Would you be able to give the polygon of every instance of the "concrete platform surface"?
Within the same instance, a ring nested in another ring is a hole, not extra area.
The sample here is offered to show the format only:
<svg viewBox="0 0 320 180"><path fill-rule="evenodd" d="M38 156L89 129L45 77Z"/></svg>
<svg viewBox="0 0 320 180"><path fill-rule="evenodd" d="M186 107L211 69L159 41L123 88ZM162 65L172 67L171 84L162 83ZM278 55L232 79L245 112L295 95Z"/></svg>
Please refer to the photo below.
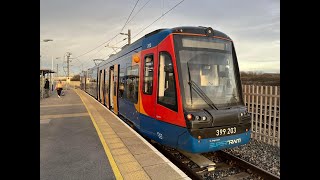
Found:
<svg viewBox="0 0 320 180"><path fill-rule="evenodd" d="M66 95L59 99L56 95L40 101L40 125L41 123L40 133L41 137L40 156L41 179L123 179L130 180L139 179L170 180L191 179L179 169L137 133L108 109L82 90L76 89L66 91Z"/></svg>
<svg viewBox="0 0 320 180"><path fill-rule="evenodd" d="M79 96L72 90L66 91L66 95L59 99L56 94L40 101L40 180L62 180L81 179L85 180L90 179L97 180L116 179L105 153L102 145L88 113Z"/></svg>

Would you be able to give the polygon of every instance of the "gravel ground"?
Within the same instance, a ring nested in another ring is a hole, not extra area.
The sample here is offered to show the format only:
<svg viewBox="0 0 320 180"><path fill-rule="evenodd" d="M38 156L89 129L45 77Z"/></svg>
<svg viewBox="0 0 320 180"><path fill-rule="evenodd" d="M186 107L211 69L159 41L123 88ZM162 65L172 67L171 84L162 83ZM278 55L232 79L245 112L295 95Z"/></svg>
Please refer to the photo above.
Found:
<svg viewBox="0 0 320 180"><path fill-rule="evenodd" d="M237 174L243 171L238 167L230 167L232 168L224 169L217 169L213 172L211 172L207 174L204 176L203 177L204 180L224 179L224 178L232 175ZM210 160L216 163L218 163L223 162L229 164L230 162L224 160L220 158L222 157L216 156L215 152L210 153L202 154ZM244 180L259 180L262 178L257 177L256 178L254 174L252 174L247 178L241 179Z"/></svg>
<svg viewBox="0 0 320 180"><path fill-rule="evenodd" d="M266 170L275 175L280 176L280 148L252 139L251 139L248 144L239 146L234 148L223 150L226 152L232 153L232 154L245 160L261 168Z"/></svg>
<svg viewBox="0 0 320 180"><path fill-rule="evenodd" d="M222 179L222 178L230 176L241 172L242 171L238 168L232 167L231 168L224 170L216 170L216 171L205 174L203 177L204 180L209 180Z"/></svg>
<svg viewBox="0 0 320 180"><path fill-rule="evenodd" d="M255 165L270 172L271 173L280 176L280 148L275 146L269 145L265 143L258 141L254 139L251 139L248 144L239 146L234 148L223 150L230 153ZM216 170L216 171L204 174L203 179L206 180L211 180L218 179L239 173L241 171L236 166L231 168L222 170ZM217 163L223 161L219 157L211 156L215 154L213 153L215 152L203 154L212 161ZM191 161L186 164L190 169L196 168L200 167ZM260 177L256 177L253 174L249 177L243 180L254 180L261 179ZM183 154L176 152L178 153L174 153L174 156L179 159L183 159L185 158ZM172 148L167 148L165 149L169 150Z"/></svg>

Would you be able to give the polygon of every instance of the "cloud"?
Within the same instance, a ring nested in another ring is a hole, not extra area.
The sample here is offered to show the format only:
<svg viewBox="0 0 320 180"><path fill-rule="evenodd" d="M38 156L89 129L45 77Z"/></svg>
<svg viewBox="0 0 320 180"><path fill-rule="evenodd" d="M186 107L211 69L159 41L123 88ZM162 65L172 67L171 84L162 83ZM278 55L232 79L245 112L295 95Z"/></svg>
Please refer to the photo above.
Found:
<svg viewBox="0 0 320 180"><path fill-rule="evenodd" d="M188 0L182 3L157 22L137 36L131 40L136 40L145 34L159 28L170 28L180 26L209 26L226 33L234 40L241 70L250 70L255 68L262 71L279 71L280 57L280 5L279 1L273 0L261 0L257 1L253 0L228 0L220 1L204 0L200 2ZM107 0L93 0L89 1L85 0L40 0L40 39L52 38L55 41L41 44L40 53L43 54L43 60L44 64L51 64L50 56L57 57L62 57L67 51L72 52L74 57L78 56L106 41L119 32L123 26L136 1L128 0L115 1ZM145 7L127 26L124 31L130 28L133 36L156 19L162 14L181 1L179 0L169 0L159 1L151 0ZM78 59L88 67L94 65L90 59L104 57L114 51L110 48L105 48L101 47ZM138 11L147 0L140 0L132 16ZM109 43L112 45L126 37L121 35ZM79 71L81 68L78 63L74 63L73 71Z"/></svg>

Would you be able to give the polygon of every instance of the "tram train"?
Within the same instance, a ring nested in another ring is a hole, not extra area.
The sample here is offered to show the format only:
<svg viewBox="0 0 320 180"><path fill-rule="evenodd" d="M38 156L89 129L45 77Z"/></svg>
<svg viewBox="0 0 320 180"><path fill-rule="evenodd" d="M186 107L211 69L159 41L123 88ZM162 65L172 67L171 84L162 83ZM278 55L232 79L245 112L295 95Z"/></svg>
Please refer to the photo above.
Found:
<svg viewBox="0 0 320 180"><path fill-rule="evenodd" d="M125 46L117 53L112 55L106 60L86 71L81 72L80 87L117 115L124 117L140 134L161 144L174 148L192 153L199 153L210 152L238 146L250 142L251 116L244 104L242 96L242 90L238 65L234 44L230 37L225 34L210 27L189 27L185 26L168 29L159 29L147 34L131 44Z"/></svg>

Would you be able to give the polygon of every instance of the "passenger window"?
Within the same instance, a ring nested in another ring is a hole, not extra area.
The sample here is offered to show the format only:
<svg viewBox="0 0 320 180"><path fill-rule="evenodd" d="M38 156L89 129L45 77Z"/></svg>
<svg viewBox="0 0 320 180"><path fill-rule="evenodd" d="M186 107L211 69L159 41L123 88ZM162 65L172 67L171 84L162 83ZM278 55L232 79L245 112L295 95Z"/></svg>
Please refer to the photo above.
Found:
<svg viewBox="0 0 320 180"><path fill-rule="evenodd" d="M176 89L175 83L175 79L173 65L171 57L167 52L160 52L159 61L159 81L158 88L159 86L158 93L158 103L175 111L177 111Z"/></svg>
<svg viewBox="0 0 320 180"><path fill-rule="evenodd" d="M123 67L121 70L120 68L119 79L119 97L122 98L126 98L125 93L125 70Z"/></svg>
<svg viewBox="0 0 320 180"><path fill-rule="evenodd" d="M139 66L137 65L133 65L135 66L129 66L127 69L127 77L125 85L125 91L126 95L125 95L127 99L134 103L137 103L138 99L139 81Z"/></svg>
<svg viewBox="0 0 320 180"><path fill-rule="evenodd" d="M114 96L116 96L116 88L117 90L116 86L116 82L117 76L115 74L113 78L114 78L113 84L114 82L113 89L114 87L113 93L114 91Z"/></svg>
<svg viewBox="0 0 320 180"><path fill-rule="evenodd" d="M106 87L105 86L106 90L107 94L109 94L109 84L108 79L106 85L105 83Z"/></svg>
<svg viewBox="0 0 320 180"><path fill-rule="evenodd" d="M153 86L153 55L147 55L146 57L145 55L144 68L144 75L143 90L144 94L148 94L150 95L152 94Z"/></svg>

